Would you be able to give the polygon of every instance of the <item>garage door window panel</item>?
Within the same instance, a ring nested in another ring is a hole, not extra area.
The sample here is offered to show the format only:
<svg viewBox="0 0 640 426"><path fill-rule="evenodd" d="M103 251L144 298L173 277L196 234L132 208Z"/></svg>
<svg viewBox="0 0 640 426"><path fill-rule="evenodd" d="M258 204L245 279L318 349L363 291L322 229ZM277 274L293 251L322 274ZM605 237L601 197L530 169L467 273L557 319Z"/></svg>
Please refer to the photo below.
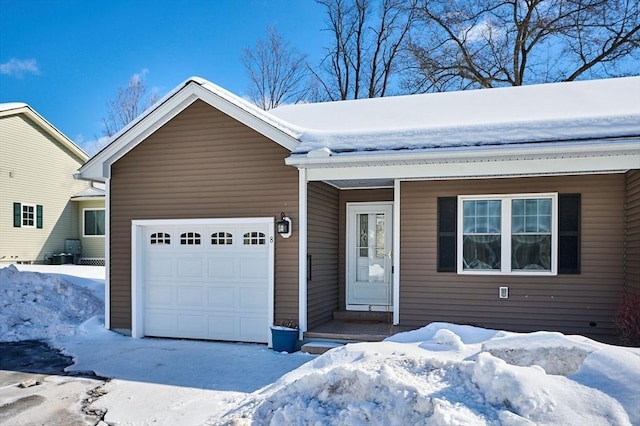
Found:
<svg viewBox="0 0 640 426"><path fill-rule="evenodd" d="M216 232L212 234L211 235L211 244L214 245L232 245L233 243L233 236L231 233L225 232Z"/></svg>
<svg viewBox="0 0 640 426"><path fill-rule="evenodd" d="M260 232L246 232L243 237L243 241L244 245L265 245L266 243L266 237L264 233Z"/></svg>
<svg viewBox="0 0 640 426"><path fill-rule="evenodd" d="M182 233L180 237L180 244L183 245L201 245L201 234L196 232L185 232L187 233Z"/></svg>
<svg viewBox="0 0 640 426"><path fill-rule="evenodd" d="M159 232L151 234L150 239L150 244L153 245L170 245L171 243L171 237L169 233Z"/></svg>

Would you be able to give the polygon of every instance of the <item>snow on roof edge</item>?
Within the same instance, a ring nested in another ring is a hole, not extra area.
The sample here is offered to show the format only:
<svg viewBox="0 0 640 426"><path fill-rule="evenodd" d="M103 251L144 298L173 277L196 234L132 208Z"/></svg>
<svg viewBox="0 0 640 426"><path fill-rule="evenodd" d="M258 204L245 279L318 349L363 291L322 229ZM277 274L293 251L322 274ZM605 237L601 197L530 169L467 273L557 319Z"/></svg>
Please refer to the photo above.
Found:
<svg viewBox="0 0 640 426"><path fill-rule="evenodd" d="M15 109L23 108L29 106L25 103L19 102L9 102L7 103L0 103L0 112L9 111Z"/></svg>
<svg viewBox="0 0 640 426"><path fill-rule="evenodd" d="M159 108L191 83L194 83L207 90L213 94L258 118L294 138L298 139L303 130L296 129L294 125L290 125L285 121L273 116L267 112L248 102L239 96L206 79L196 76L191 76L180 83L156 102L144 111L137 117L112 136L109 141L101 150L94 154L92 158L96 157L108 148L114 142L149 115L155 110Z"/></svg>
<svg viewBox="0 0 640 426"><path fill-rule="evenodd" d="M312 152L321 149L328 149L332 152L375 151L389 151L422 149L446 147L463 147L559 141L573 141L640 136L640 114L629 116L571 120L525 121L493 125L445 127L426 129L406 129L402 131L390 130L386 132L333 132L311 131L300 136L301 143L294 153L301 154Z"/></svg>
<svg viewBox="0 0 640 426"><path fill-rule="evenodd" d="M191 77L193 81L197 83L214 94L230 102L266 123L282 131L294 139L298 139L304 130L294 124L280 118L267 111L262 109L243 98L203 78L197 77Z"/></svg>

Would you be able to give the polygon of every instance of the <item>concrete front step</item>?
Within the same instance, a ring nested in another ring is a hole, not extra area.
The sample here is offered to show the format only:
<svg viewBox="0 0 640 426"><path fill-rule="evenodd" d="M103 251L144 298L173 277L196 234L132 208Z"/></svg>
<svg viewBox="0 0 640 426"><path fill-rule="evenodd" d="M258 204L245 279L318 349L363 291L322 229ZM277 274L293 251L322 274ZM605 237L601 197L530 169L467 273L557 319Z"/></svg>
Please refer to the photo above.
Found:
<svg viewBox="0 0 640 426"><path fill-rule="evenodd" d="M326 341L310 341L302 345L301 351L306 353L319 355L324 353L334 348L342 346L347 343L344 342Z"/></svg>

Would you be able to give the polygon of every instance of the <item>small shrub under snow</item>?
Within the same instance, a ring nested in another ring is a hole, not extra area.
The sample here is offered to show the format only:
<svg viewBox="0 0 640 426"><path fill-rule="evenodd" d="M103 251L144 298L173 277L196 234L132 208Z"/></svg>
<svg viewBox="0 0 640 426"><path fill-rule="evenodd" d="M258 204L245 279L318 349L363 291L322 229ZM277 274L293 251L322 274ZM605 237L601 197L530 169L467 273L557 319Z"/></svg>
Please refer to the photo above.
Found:
<svg viewBox="0 0 640 426"><path fill-rule="evenodd" d="M640 292L634 291L625 291L619 304L615 320L615 324L620 336L622 343L633 346L640 346Z"/></svg>

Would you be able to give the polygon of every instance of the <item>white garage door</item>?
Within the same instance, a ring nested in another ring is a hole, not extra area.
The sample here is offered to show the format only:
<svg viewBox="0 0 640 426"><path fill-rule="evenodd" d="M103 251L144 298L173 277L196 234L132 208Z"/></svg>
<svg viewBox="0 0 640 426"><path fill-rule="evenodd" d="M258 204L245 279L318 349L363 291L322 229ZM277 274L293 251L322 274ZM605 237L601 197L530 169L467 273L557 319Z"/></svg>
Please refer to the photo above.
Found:
<svg viewBox="0 0 640 426"><path fill-rule="evenodd" d="M144 251L141 276L143 289L138 293L143 299L142 305L143 335L149 336L204 339L249 342L267 342L269 330L273 267L272 262L273 237L270 224L262 222L242 222L238 220L217 220L180 221L162 221L158 224L142 226L137 238L144 239L136 244Z"/></svg>

